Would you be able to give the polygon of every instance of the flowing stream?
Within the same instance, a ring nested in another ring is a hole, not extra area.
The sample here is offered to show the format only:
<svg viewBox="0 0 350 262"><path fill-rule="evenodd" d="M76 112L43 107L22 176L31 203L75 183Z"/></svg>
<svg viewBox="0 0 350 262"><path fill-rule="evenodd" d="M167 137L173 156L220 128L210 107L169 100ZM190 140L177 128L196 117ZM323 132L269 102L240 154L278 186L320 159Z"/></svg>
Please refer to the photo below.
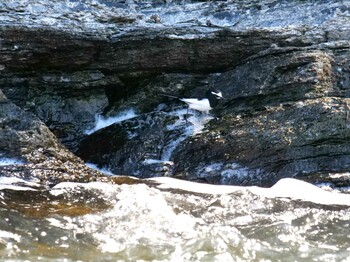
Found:
<svg viewBox="0 0 350 262"><path fill-rule="evenodd" d="M0 261L349 261L350 253L350 195L326 191L310 184L293 179L283 179L271 188L205 185L168 178L156 178L145 180L132 179L128 184L115 185L99 182L85 184L62 182L51 189L44 189L35 183L13 178L1 178L0 185Z"/></svg>

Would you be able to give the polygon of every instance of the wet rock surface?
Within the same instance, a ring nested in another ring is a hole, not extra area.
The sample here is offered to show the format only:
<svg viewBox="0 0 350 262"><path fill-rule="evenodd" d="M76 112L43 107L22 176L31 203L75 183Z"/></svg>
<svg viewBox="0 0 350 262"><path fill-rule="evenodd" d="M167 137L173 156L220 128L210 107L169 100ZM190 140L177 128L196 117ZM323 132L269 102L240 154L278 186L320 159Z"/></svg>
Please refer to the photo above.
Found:
<svg viewBox="0 0 350 262"><path fill-rule="evenodd" d="M45 125L35 116L31 113L24 111L10 101L1 92L0 97L0 122L1 126L0 133L0 146L1 150L0 159L2 163L0 166L0 172L1 176L25 179L29 181L38 182L44 187L51 186L63 181L95 181L101 179L102 182L104 176L100 173L87 167L82 160L77 157L63 146ZM3 164L3 159L16 159L14 163Z"/></svg>
<svg viewBox="0 0 350 262"><path fill-rule="evenodd" d="M270 186L283 177L296 177L315 182L330 182L337 186L349 185L347 173L350 164L349 131L349 42L350 32L348 10L349 4L342 1L195 1L191 2L135 1L35 1L3 1L0 5L2 16L0 23L0 87L4 95L0 120L2 124L0 156L19 159L29 165L42 165L59 173L58 177L79 180L76 174L83 173L90 177L99 176L97 172L85 167L84 162L70 152L77 153L82 159L110 169L117 174L147 177L168 175L184 179L214 183ZM184 108L178 101L158 96L160 91L193 98L203 93L210 87L220 88L226 99L212 113L213 119L202 124L201 132L192 132L196 125L171 112ZM140 116L113 125L89 135L85 131L94 128L96 115L113 116L131 107ZM6 175L13 171L11 166L3 166L1 173ZM51 171L40 170L41 177L52 176ZM169 145L173 147L168 157L162 153ZM174 129L168 128L178 120L185 121ZM344 174L340 182L333 174ZM28 171L27 177L34 175L33 171ZM178 142L175 148L171 143Z"/></svg>
<svg viewBox="0 0 350 262"><path fill-rule="evenodd" d="M144 178L157 176L172 175L171 169L173 164L168 160L172 149L171 145L173 141L184 135L186 123L184 121L175 128L168 128L176 123L180 119L176 116L167 115L161 112L154 112L156 113L147 114L112 125L94 133L81 142L77 155L89 162L94 163L99 163L100 167L106 168L115 174L122 175L130 175Z"/></svg>

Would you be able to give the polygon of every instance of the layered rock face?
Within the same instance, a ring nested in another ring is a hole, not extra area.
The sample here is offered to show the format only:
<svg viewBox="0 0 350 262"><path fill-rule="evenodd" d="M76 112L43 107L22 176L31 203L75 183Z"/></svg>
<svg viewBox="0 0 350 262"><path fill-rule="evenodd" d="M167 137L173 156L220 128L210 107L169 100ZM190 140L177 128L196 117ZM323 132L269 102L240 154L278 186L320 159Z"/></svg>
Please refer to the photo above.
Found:
<svg viewBox="0 0 350 262"><path fill-rule="evenodd" d="M94 181L99 178L103 180L102 175L86 166L82 160L77 157L58 142L56 137L50 131L38 118L31 113L22 110L10 101L0 92L0 117L1 121L0 140L0 146L1 150L0 157L1 162L0 169L1 176L12 176L24 178L32 181L41 182L44 187L54 185L61 181Z"/></svg>
<svg viewBox="0 0 350 262"><path fill-rule="evenodd" d="M179 1L95 1L88 3L84 1L36 1L3 1L0 5L2 15L0 30L0 87L5 101L1 117L4 132L12 127L6 119L16 119L25 132L34 134L27 140L31 147L24 143L25 137L4 135L0 147L1 157L15 157L29 163L44 163L50 157L56 159L63 148L56 139L84 160L109 169L116 174L146 177L167 175L185 179L214 183L270 186L283 177L297 177L315 182L330 181L338 186L349 185L347 171L350 164L349 129L349 47L350 29L348 12L350 5L341 1ZM225 98L209 116L186 112L185 106L178 101L159 96L159 93L170 93L177 96L194 97L201 95L210 87L220 88ZM96 116L113 117L129 110L136 112L131 119L121 121L96 132L86 132L95 126ZM32 154L53 148L53 156L30 158L25 148ZM69 159L82 163L79 158L66 150Z"/></svg>

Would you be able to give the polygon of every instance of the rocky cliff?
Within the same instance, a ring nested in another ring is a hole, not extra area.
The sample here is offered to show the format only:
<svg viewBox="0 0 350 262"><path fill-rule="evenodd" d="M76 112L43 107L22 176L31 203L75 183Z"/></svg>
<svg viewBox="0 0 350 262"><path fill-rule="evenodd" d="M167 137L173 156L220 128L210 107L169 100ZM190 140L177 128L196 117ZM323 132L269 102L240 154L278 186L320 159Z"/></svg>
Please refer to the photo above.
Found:
<svg viewBox="0 0 350 262"><path fill-rule="evenodd" d="M89 177L102 176L85 166L75 154L84 160L106 168L118 175L147 177L164 175L212 183L270 186L283 177L296 177L314 182L330 182L337 186L349 185L350 147L349 138L350 28L349 4L343 1L286 1L282 0L246 1L67 1L5 1L0 2L0 74L1 102L0 158L18 158L22 164L1 166L1 173L9 176L14 169L27 168L26 177L33 175L35 168L46 168L43 177L49 177L61 169L59 179L76 180L80 169ZM158 95L162 92L191 97L203 94L210 87L221 89L225 99L209 116L186 112L185 106L178 102ZM118 122L95 132L97 119L119 118ZM132 119L120 118L120 114L132 113Z"/></svg>

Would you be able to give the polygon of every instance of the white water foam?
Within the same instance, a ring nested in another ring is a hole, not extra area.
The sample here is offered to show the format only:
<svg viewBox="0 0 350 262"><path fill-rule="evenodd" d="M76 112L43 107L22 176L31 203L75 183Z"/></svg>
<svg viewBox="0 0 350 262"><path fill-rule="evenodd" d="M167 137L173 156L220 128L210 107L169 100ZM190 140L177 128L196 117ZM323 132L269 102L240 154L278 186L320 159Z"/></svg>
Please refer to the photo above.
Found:
<svg viewBox="0 0 350 262"><path fill-rule="evenodd" d="M41 186L37 183L26 181L22 179L14 177L0 177L0 190L8 189L12 190L21 191L38 191L35 189L31 187L39 187Z"/></svg>
<svg viewBox="0 0 350 262"><path fill-rule="evenodd" d="M180 117L175 123L167 126L167 130L172 130L181 129L187 120L188 123L186 127L184 132L175 139L164 148L161 158L162 161L169 161L171 156L173 152L179 145L182 142L189 137L203 132L206 123L208 123L213 117L207 114L200 114L200 115L195 112L189 117L185 118L187 113L187 109L180 109L169 113L169 115Z"/></svg>
<svg viewBox="0 0 350 262"><path fill-rule="evenodd" d="M18 165L25 164L24 162L18 159L12 158L0 157L0 166L13 165Z"/></svg>
<svg viewBox="0 0 350 262"><path fill-rule="evenodd" d="M309 183L295 179L291 178L286 178L280 180L270 189L255 187L252 188L252 192L255 193L264 195L265 197L274 198L276 197L281 198L289 198L301 200L320 204L329 205L343 205L350 206L350 194L343 194L335 192L330 192L322 189Z"/></svg>
<svg viewBox="0 0 350 262"><path fill-rule="evenodd" d="M177 214L169 204L159 190L154 188L153 189L144 184L132 185L111 185L104 183L93 182L89 183L66 183L57 184L53 189L51 193L55 195L68 193L73 190L95 189L101 191L100 195L111 200L114 199L113 207L102 214L88 214L81 217L64 222L50 219L52 226L60 227L73 230L77 233L90 234L99 244L99 248L104 252L117 253L128 249L129 246L141 246L150 244L155 245L166 245L169 240L169 234L173 235L180 236L179 241L183 239L191 239L196 235L195 226L196 219L188 214Z"/></svg>
<svg viewBox="0 0 350 262"><path fill-rule="evenodd" d="M186 121L191 124L187 128L188 132L187 132L189 136L192 136L203 132L205 125L211 120L215 118L209 114L203 113L199 113L195 111L190 111L189 112L193 114L186 118L185 118L188 112L188 111L187 109L180 109L170 112L169 115L176 116L180 118L175 124L167 126L168 130L172 130L179 126L184 124Z"/></svg>
<svg viewBox="0 0 350 262"><path fill-rule="evenodd" d="M147 159L143 161L143 164L148 165L157 164L161 164L171 165L175 164L171 161L169 161L154 159Z"/></svg>
<svg viewBox="0 0 350 262"><path fill-rule="evenodd" d="M191 192L207 194L227 194L243 190L248 190L255 194L270 198L289 198L294 199L326 205L341 205L350 206L350 195L326 191L306 182L291 178L283 178L270 188L265 188L253 186L249 187L218 185L205 184L175 179L167 177L158 177L148 179L154 181L161 183L156 187L164 189L180 189Z"/></svg>
<svg viewBox="0 0 350 262"><path fill-rule="evenodd" d="M333 187L335 186L331 183L325 182L324 183L320 183L316 184L316 186L324 190L331 191L336 191L341 193L345 193L349 194L350 192L350 186L340 187Z"/></svg>
<svg viewBox="0 0 350 262"><path fill-rule="evenodd" d="M17 234L12 233L7 231L0 230L0 239L5 240L15 240L16 242L20 242L21 238L21 236Z"/></svg>
<svg viewBox="0 0 350 262"><path fill-rule="evenodd" d="M50 191L50 194L57 196L65 193L71 191L81 191L81 189L88 190L98 190L102 192L106 196L115 192L117 186L116 185L100 182L78 183L80 182L61 182L53 187Z"/></svg>
<svg viewBox="0 0 350 262"><path fill-rule="evenodd" d="M125 111L119 112L116 116L110 117L105 117L101 115L96 115L95 118L95 126L91 129L85 130L84 134L90 135L91 134L101 129L116 123L119 123L126 120L134 118L138 116L134 110L132 109L130 109Z"/></svg>
<svg viewBox="0 0 350 262"><path fill-rule="evenodd" d="M87 190L93 190L95 195L107 201L113 201L111 207L101 212L88 214L77 217L48 218L51 227L73 231L75 235L89 236L85 239L93 239L93 243L103 252L120 254L134 261L149 255L153 261L239 261L229 256L235 246L240 248L236 250L255 250L251 253L239 253L236 257L244 257L246 262L254 260L256 252L271 254L272 246L274 251L278 250L277 257L283 250L281 244L298 243L298 237L302 240L306 240L303 236L309 232L314 233L313 225L328 225L328 216L334 213L320 210L314 217L308 208L304 211L288 209L270 214L270 205L268 212L264 213L265 203L264 198L289 198L329 205L350 205L350 195L326 192L305 182L292 179L284 179L271 188L210 185L162 177L148 179L157 182L148 184L114 185L99 182L83 183L75 183L67 182L59 184L52 189L55 195ZM244 234L237 227L247 226L254 224L253 229L260 231L257 223L262 223L263 228L267 228L267 237L271 236L270 226L276 226L280 233L276 235L277 243L273 245L269 242L261 241L265 236L257 239L257 234L250 235ZM240 200L240 194L229 195L237 191L247 193L251 192L259 197L244 194L251 200L247 204L245 199ZM336 248L336 246L326 244L320 248ZM320 246L313 239L311 242L317 250ZM307 230L298 231L300 226L305 226ZM178 189L188 191L184 194L178 193ZM297 246L291 248L294 255L296 251ZM299 247L304 250L308 248L306 245ZM206 194L201 196L190 192ZM211 198L208 194L216 195ZM309 218L303 223L305 217ZM343 225L348 221L344 219ZM321 222L324 216L325 222ZM250 207L245 209L245 205Z"/></svg>
<svg viewBox="0 0 350 262"><path fill-rule="evenodd" d="M114 176L115 174L113 173L107 168L106 167L100 168L95 164L91 163L85 163L85 165L104 174L110 176Z"/></svg>

